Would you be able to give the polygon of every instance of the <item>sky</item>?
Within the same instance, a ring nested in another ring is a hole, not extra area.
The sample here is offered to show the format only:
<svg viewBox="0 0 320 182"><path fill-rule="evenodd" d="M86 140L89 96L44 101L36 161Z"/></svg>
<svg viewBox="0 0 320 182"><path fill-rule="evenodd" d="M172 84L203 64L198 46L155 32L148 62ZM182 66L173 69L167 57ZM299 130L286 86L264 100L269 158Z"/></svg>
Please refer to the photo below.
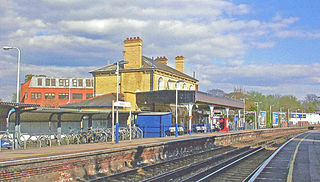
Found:
<svg viewBox="0 0 320 182"><path fill-rule="evenodd" d="M0 46L14 46L21 49L21 72L20 81L24 82L24 75L28 74L67 77L85 77L92 76L88 72L105 65L123 59L123 41L128 37L141 37L143 41L143 55L150 57L165 56L169 59L168 64L174 68L176 56L185 56L185 72L191 76L194 71L199 82L199 90L221 89L229 93L236 87L240 87L246 91L256 91L265 94L293 95L302 100L306 94L318 94L320 89L320 0L272 0L262 1L240 0L164 0L160 1L148 0L133 1L129 0L98 0L94 1L78 0L21 0L17 1L9 0L0 0ZM0 98L10 101L16 89L17 61L17 51L0 49Z"/></svg>

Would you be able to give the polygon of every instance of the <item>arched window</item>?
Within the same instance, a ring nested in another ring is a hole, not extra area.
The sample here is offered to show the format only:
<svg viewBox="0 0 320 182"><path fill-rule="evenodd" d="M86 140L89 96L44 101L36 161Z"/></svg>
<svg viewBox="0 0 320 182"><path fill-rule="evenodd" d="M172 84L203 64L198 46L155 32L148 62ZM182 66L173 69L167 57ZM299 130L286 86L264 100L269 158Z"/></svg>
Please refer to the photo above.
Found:
<svg viewBox="0 0 320 182"><path fill-rule="evenodd" d="M163 90L164 88L164 81L162 77L161 76L158 80L158 90Z"/></svg>
<svg viewBox="0 0 320 182"><path fill-rule="evenodd" d="M169 90L173 90L174 88L174 86L175 82L169 80L167 83L167 89Z"/></svg>
<svg viewBox="0 0 320 182"><path fill-rule="evenodd" d="M183 90L187 90L187 85L185 84L183 84Z"/></svg>
<svg viewBox="0 0 320 182"><path fill-rule="evenodd" d="M189 90L194 90L194 86L192 84L189 88Z"/></svg>

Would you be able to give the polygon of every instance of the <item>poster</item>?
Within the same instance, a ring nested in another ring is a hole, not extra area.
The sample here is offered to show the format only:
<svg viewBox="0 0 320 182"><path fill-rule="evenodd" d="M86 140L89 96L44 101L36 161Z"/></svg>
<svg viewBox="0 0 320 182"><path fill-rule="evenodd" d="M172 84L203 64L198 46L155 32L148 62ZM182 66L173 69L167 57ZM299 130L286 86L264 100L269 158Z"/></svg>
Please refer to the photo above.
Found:
<svg viewBox="0 0 320 182"><path fill-rule="evenodd" d="M273 112L273 124L274 126L278 126L279 122L279 113L275 112Z"/></svg>
<svg viewBox="0 0 320 182"><path fill-rule="evenodd" d="M266 126L266 121L267 117L266 119L267 114L266 111L260 111L260 118L261 116L260 121L260 125L262 126Z"/></svg>

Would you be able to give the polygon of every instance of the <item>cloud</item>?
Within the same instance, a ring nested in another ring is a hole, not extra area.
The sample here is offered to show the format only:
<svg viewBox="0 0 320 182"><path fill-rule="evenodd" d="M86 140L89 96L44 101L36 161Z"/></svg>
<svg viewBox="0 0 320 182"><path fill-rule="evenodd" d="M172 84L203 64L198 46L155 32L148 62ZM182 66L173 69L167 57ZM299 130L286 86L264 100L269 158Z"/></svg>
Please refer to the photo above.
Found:
<svg viewBox="0 0 320 182"><path fill-rule="evenodd" d="M251 45L256 48L260 49L271 48L275 46L275 42L251 42Z"/></svg>
<svg viewBox="0 0 320 182"><path fill-rule="evenodd" d="M235 83L258 89L265 90L276 87L285 82L292 84L296 83L314 85L319 83L319 75L316 70L320 66L316 64L302 65L293 65L283 64L273 65L263 61L261 65L249 64L246 59L250 52L260 49L266 49L276 48L281 39L294 37L315 39L320 38L320 30L306 30L301 27L292 26L302 21L298 16L284 16L279 13L263 15L263 20L256 15L255 7L248 4L243 4L225 0L172 0L154 1L144 0L135 2L123 0L98 0L93 3L84 0L54 1L44 0L33 3L27 0L15 1L0 0L0 16L0 41L2 45L11 45L19 47L22 51L22 59L24 73L42 74L39 70L49 75L57 73L61 75L86 75L90 67L99 67L105 65L108 60L115 61L123 58L123 39L132 36L140 36L143 40L143 54L151 57L166 56L170 59L168 64L173 65L175 56L182 55L186 57L186 69L189 73L196 70L200 79L200 88L218 84L226 84L225 88L231 88ZM0 98L4 89L13 91L10 86L15 79L16 53L0 51L0 57L1 63L0 74L10 75L10 80L0 79L1 83ZM302 72L301 68L309 71Z"/></svg>
<svg viewBox="0 0 320 182"><path fill-rule="evenodd" d="M94 20L82 21L63 21L59 22L60 28L61 26L64 31L71 31L88 33L93 34L100 34L104 35L109 34L116 31L126 29L142 29L147 27L148 23L144 21L132 19L92 19Z"/></svg>

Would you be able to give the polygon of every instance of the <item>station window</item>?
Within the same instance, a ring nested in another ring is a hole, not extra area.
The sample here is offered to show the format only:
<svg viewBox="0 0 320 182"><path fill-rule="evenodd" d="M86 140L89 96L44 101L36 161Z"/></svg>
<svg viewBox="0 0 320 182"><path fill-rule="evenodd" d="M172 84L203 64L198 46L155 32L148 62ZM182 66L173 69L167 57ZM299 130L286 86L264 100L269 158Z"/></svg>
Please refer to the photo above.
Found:
<svg viewBox="0 0 320 182"><path fill-rule="evenodd" d="M42 78L38 78L37 81L38 86L42 86Z"/></svg>
<svg viewBox="0 0 320 182"><path fill-rule="evenodd" d="M64 79L65 85L65 86L69 86L69 79Z"/></svg>
<svg viewBox="0 0 320 182"><path fill-rule="evenodd" d="M167 88L168 90L172 90L174 87L174 82L172 81L168 81L167 84Z"/></svg>
<svg viewBox="0 0 320 182"><path fill-rule="evenodd" d="M158 90L163 90L164 88L164 81L162 77L160 79L159 77L158 84Z"/></svg>
<svg viewBox="0 0 320 182"><path fill-rule="evenodd" d="M183 84L183 90L187 90L187 85L185 84Z"/></svg>
<svg viewBox="0 0 320 182"><path fill-rule="evenodd" d="M72 79L72 86L76 87L77 85L77 79Z"/></svg>
<svg viewBox="0 0 320 182"><path fill-rule="evenodd" d="M41 99L41 93L31 93L31 99Z"/></svg>
<svg viewBox="0 0 320 182"><path fill-rule="evenodd" d="M26 91L25 93L25 99L29 98L28 97L28 93Z"/></svg>
<svg viewBox="0 0 320 182"><path fill-rule="evenodd" d="M51 86L56 86L56 80L55 79L51 79Z"/></svg>
<svg viewBox="0 0 320 182"><path fill-rule="evenodd" d="M92 83L90 79L86 79L86 87L92 87Z"/></svg>
<svg viewBox="0 0 320 182"><path fill-rule="evenodd" d="M50 79L45 79L45 86L50 86Z"/></svg>
<svg viewBox="0 0 320 182"><path fill-rule="evenodd" d="M63 79L59 79L59 86L63 86L64 84L63 83Z"/></svg>
<svg viewBox="0 0 320 182"><path fill-rule="evenodd" d="M55 93L45 93L45 99L55 99Z"/></svg>
<svg viewBox="0 0 320 182"><path fill-rule="evenodd" d="M83 81L84 80L80 79L78 81L78 86L81 87L83 86Z"/></svg>
<svg viewBox="0 0 320 182"><path fill-rule="evenodd" d="M58 98L61 99L69 99L69 94L67 93L59 93L59 94Z"/></svg>
<svg viewBox="0 0 320 182"><path fill-rule="evenodd" d="M86 94L86 99L92 98L93 96L93 94L89 93Z"/></svg>
<svg viewBox="0 0 320 182"><path fill-rule="evenodd" d="M59 86L69 86L69 79L59 79Z"/></svg>
<svg viewBox="0 0 320 182"><path fill-rule="evenodd" d="M80 93L76 93L72 94L72 99L82 99L83 95Z"/></svg>

